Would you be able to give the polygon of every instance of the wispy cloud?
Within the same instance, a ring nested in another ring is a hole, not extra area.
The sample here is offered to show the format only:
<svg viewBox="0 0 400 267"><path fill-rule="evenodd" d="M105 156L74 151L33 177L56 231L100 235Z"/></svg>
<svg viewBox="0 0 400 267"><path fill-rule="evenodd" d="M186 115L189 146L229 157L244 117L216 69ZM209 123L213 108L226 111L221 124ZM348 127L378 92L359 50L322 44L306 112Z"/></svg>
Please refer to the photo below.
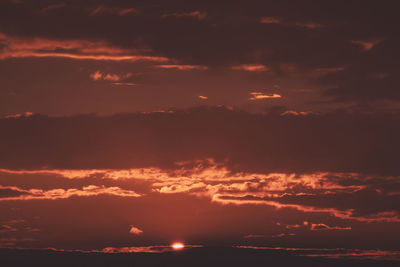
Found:
<svg viewBox="0 0 400 267"><path fill-rule="evenodd" d="M290 115L295 116L305 116L311 114L312 114L312 112L302 111L288 110L280 114L282 116Z"/></svg>
<svg viewBox="0 0 400 267"><path fill-rule="evenodd" d="M60 9L66 6L66 4L64 3L61 3L57 4L53 4L41 9L42 12L47 12L53 10Z"/></svg>
<svg viewBox="0 0 400 267"><path fill-rule="evenodd" d="M101 5L91 11L90 13L92 16L97 15L103 15L107 14L120 16L131 15L135 15L140 13L139 9L131 8L112 7Z"/></svg>
<svg viewBox="0 0 400 267"><path fill-rule="evenodd" d="M172 17L181 18L193 18L199 20L203 20L207 17L207 13L206 12L198 11L194 11L192 12L174 13L170 13L164 14L160 17L165 18Z"/></svg>
<svg viewBox="0 0 400 267"><path fill-rule="evenodd" d="M353 44L360 46L363 51L369 51L375 47L375 45L379 44L381 42L379 41L367 41L355 40L351 40L353 41L349 41Z"/></svg>
<svg viewBox="0 0 400 267"><path fill-rule="evenodd" d="M20 113L16 114L6 115L5 118L18 118L25 117L29 117L35 114L32 112L26 112L24 113Z"/></svg>
<svg viewBox="0 0 400 267"><path fill-rule="evenodd" d="M311 230L315 231L318 230L352 230L352 227L346 227L334 226L330 226L322 223L316 224L312 223L314 224L311 224Z"/></svg>
<svg viewBox="0 0 400 267"><path fill-rule="evenodd" d="M170 64L166 65L157 65L153 66L156 68L167 69L173 69L185 71L186 70L207 70L208 68L207 66L197 65L181 65L173 64Z"/></svg>

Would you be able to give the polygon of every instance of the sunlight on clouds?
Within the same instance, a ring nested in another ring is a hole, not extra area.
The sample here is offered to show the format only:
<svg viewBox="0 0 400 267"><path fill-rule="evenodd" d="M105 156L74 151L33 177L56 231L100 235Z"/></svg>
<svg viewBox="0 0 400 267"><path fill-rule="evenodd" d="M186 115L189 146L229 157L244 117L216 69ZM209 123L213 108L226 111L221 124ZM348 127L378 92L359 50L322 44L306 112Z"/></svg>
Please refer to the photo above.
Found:
<svg viewBox="0 0 400 267"><path fill-rule="evenodd" d="M25 58L29 57L40 58L64 58L80 60L120 61L141 61L164 62L168 61L168 58L156 56L144 55L149 50L137 49L125 49L114 46L104 41L74 40L63 40L39 38L24 38L9 36L0 33L0 42L4 42L6 44L0 53L0 59L15 58Z"/></svg>
<svg viewBox="0 0 400 267"><path fill-rule="evenodd" d="M55 175L69 179L80 179L92 177L93 181L100 184L105 178L115 182L141 181L146 184L148 189L140 193L114 186L108 187L93 184L79 189L72 188L68 190L57 188L51 190L35 189L22 189L10 186L1 188L14 191L17 196L6 197L0 198L1 201L16 200L45 199L60 199L75 196L81 197L105 194L123 197L139 197L145 194L185 194L208 199L213 203L237 205L265 205L274 207L278 209L287 208L309 213L326 213L338 218L363 222L400 222L400 217L397 212L388 210L376 211L362 215L357 214L357 209L352 207L352 202L346 207L336 208L335 201L339 198L364 191L369 189L368 184L373 181L374 177L362 177L355 173L327 173L295 174L273 173L266 174L256 173L232 172L221 163L210 160L198 161L194 163L177 163L175 169L165 170L158 168L143 168L123 170L45 170L29 171L1 170L1 172L18 175L31 174ZM320 205L318 199L324 200L328 198L335 202ZM395 177L385 177L385 183L394 182ZM388 191L385 195L389 197L398 191ZM345 181L351 182L346 186ZM326 226L327 230L331 226Z"/></svg>
<svg viewBox="0 0 400 267"><path fill-rule="evenodd" d="M12 196L8 197L0 198L0 201L32 200L46 200L65 199L76 196L77 197L88 197L100 195L110 195L122 197L139 197L142 196L133 191L129 190L125 190L118 187L107 187L103 186L89 185L90 186L85 186L81 189L77 189L73 188L69 189L55 189L49 190L35 189L31 189L27 190L12 186L8 187L0 186L0 189L9 189L20 194L17 196Z"/></svg>
<svg viewBox="0 0 400 267"><path fill-rule="evenodd" d="M139 235L143 233L144 232L140 229L136 227L131 225L130 228L129 233L133 234L134 235Z"/></svg>
<svg viewBox="0 0 400 267"><path fill-rule="evenodd" d="M267 66L258 64L244 64L242 65L232 66L231 69L236 70L240 70L252 72L259 72L268 71L269 69Z"/></svg>
<svg viewBox="0 0 400 267"><path fill-rule="evenodd" d="M278 94L275 93L271 94L267 94L260 92L252 92L250 93L251 97L250 96L249 100L255 100L277 98L282 98L282 96Z"/></svg>

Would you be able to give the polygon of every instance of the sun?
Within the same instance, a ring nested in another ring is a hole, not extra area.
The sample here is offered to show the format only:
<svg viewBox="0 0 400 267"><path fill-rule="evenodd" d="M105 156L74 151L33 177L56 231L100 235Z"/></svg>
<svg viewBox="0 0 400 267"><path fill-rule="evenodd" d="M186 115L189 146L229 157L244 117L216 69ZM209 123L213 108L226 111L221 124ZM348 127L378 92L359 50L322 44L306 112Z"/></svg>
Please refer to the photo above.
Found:
<svg viewBox="0 0 400 267"><path fill-rule="evenodd" d="M179 242L176 242L172 244L171 247L175 250L180 250L184 248L185 247L183 243Z"/></svg>

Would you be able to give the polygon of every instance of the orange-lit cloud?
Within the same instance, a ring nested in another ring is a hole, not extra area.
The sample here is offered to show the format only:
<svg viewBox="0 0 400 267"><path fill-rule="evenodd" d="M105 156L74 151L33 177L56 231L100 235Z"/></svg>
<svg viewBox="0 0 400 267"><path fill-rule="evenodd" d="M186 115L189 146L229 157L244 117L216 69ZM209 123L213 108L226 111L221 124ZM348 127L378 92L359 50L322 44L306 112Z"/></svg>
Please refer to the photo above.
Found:
<svg viewBox="0 0 400 267"><path fill-rule="evenodd" d="M26 113L18 114L14 114L5 116L5 118L14 118L29 117L31 116L35 113L31 112L24 112Z"/></svg>
<svg viewBox="0 0 400 267"><path fill-rule="evenodd" d="M130 228L129 233L130 233L134 235L140 235L144 232L142 230L136 227L131 225Z"/></svg>
<svg viewBox="0 0 400 267"><path fill-rule="evenodd" d="M198 98L202 100L206 100L209 98L207 96L199 95Z"/></svg>
<svg viewBox="0 0 400 267"><path fill-rule="evenodd" d="M0 186L0 189L8 189L20 193L20 195L16 196L0 198L0 201L5 201L28 200L47 200L66 199L74 196L81 197L87 197L100 195L104 194L122 197L139 197L142 196L133 191L129 190L125 190L118 187L107 187L103 186L89 185L90 186L85 186L81 189L54 189L50 190L34 189L25 190L17 187L6 187Z"/></svg>
<svg viewBox="0 0 400 267"><path fill-rule="evenodd" d="M263 24L281 24L286 26L295 27L300 27L310 29L316 29L325 27L325 25L319 23L311 22L296 22L284 21L284 19L280 17L270 16L265 16L260 18L259 22Z"/></svg>
<svg viewBox="0 0 400 267"><path fill-rule="evenodd" d="M78 60L89 60L112 61L142 61L165 62L169 59L163 57L143 55L144 51L140 50L119 48L102 41L74 40L61 40L38 38L22 38L7 36L0 33L0 41L6 44L6 45L0 53L0 59L13 58L25 58L29 57L44 58L64 58Z"/></svg>
<svg viewBox="0 0 400 267"><path fill-rule="evenodd" d="M359 45L363 51L370 51L376 45L381 42L379 41L366 41L356 40L352 40L351 43L357 45Z"/></svg>
<svg viewBox="0 0 400 267"><path fill-rule="evenodd" d="M92 80L96 81L101 80L110 81L116 83L120 81L128 78L132 76L132 74L131 73L123 74L104 73L100 72L102 71L97 70L96 72L92 73L89 75Z"/></svg>
<svg viewBox="0 0 400 267"><path fill-rule="evenodd" d="M119 86L133 86L137 85L135 83L123 82L116 82L111 84L114 84L112 85Z"/></svg>
<svg viewBox="0 0 400 267"><path fill-rule="evenodd" d="M116 82L120 81L121 80L121 76L120 76L116 74L107 74L102 78L105 80Z"/></svg>
<svg viewBox="0 0 400 267"><path fill-rule="evenodd" d="M171 251L173 250L168 246L143 246L141 247L108 247L101 250L91 251L89 252L93 252L112 253L161 253Z"/></svg>
<svg viewBox="0 0 400 267"><path fill-rule="evenodd" d="M232 66L231 69L236 70L240 70L254 72L259 72L268 71L269 69L267 66L259 64L241 64L243 65Z"/></svg>
<svg viewBox="0 0 400 267"><path fill-rule="evenodd" d="M92 15L103 15L108 14L120 16L131 15L136 15L140 13L140 11L134 8L128 8L114 7L110 7L102 5L97 7L89 13Z"/></svg>
<svg viewBox="0 0 400 267"><path fill-rule="evenodd" d="M302 227L304 225L297 224L293 224L295 225L286 225L285 229L286 228L287 229L294 229Z"/></svg>
<svg viewBox="0 0 400 267"><path fill-rule="evenodd" d="M325 224L321 223L317 224L312 223L311 226L311 230L342 230L352 230L352 227L347 227L333 226L329 226Z"/></svg>
<svg viewBox="0 0 400 267"><path fill-rule="evenodd" d="M253 238L261 238L265 237L265 235L253 234L248 234L250 235L246 235L242 238L248 239Z"/></svg>
<svg viewBox="0 0 400 267"><path fill-rule="evenodd" d="M47 175L51 174L54 175L58 175L65 178L71 179L78 178L82 178L89 177L90 175L106 173L108 171L106 170L72 170L74 169L68 170L16 170L0 169L0 173L16 174L20 175L27 174L42 174Z"/></svg>
<svg viewBox="0 0 400 267"><path fill-rule="evenodd" d="M40 229L29 226L25 220L17 219L13 220L4 221L1 225L0 223L0 232L20 232L18 233L25 232L38 232L41 230Z"/></svg>
<svg viewBox="0 0 400 267"><path fill-rule="evenodd" d="M256 100L265 99L278 98L282 98L282 96L278 94L275 93L271 94L267 94L260 92L252 92L250 93L251 97L250 96L249 100Z"/></svg>
<svg viewBox="0 0 400 267"><path fill-rule="evenodd" d="M260 23L267 24L278 24L282 22L282 19L278 17L264 17L260 18Z"/></svg>
<svg viewBox="0 0 400 267"><path fill-rule="evenodd" d="M347 206L339 208L334 204L343 196L348 196L367 189L368 177L359 178L358 174L322 173L306 174L298 175L294 174L272 173L268 174L231 172L222 164L218 164L211 159L203 161L199 161L187 169L185 162L177 163L175 169L167 170L156 168L145 168L122 170L50 170L30 171L0 170L0 172L14 174L51 174L70 179L79 179L96 176L96 179L108 179L121 182L130 179L144 181L149 187L149 193L170 194L185 194L208 198L213 202L222 204L245 205L265 205L274 207L278 209L292 209L308 213L326 213L338 218L363 222L400 222L400 215L395 211L382 210L360 215L356 207L352 208L352 202ZM112 194L118 196L139 196L136 192L115 187L89 186L82 189L55 190L22 190L18 188L6 187L15 191L20 195L7 199L51 199L51 197L64 198L73 195L86 196L84 195ZM317 199L327 199L329 197L333 202L322 204ZM340 183L351 180L353 184L345 185ZM314 201L303 202L308 198ZM385 178L388 183L391 178Z"/></svg>
<svg viewBox="0 0 400 267"><path fill-rule="evenodd" d="M102 79L103 75L100 71L97 71L95 72L91 74L90 73L90 78L94 80L94 81L98 81L98 80Z"/></svg>
<svg viewBox="0 0 400 267"><path fill-rule="evenodd" d="M272 235L273 238L280 238L285 237L294 236L297 234L293 233L279 233L281 234Z"/></svg>
<svg viewBox="0 0 400 267"><path fill-rule="evenodd" d="M311 114L311 112L307 112L303 111L299 112L292 110L288 110L286 111L282 113L281 112L281 116L289 115L298 116L305 116Z"/></svg>
<svg viewBox="0 0 400 267"><path fill-rule="evenodd" d="M207 13L206 12L196 11L192 11L194 12L178 13L172 13L164 14L160 17L165 18L171 17L182 18L193 18L199 20L203 20L207 17Z"/></svg>
<svg viewBox="0 0 400 267"><path fill-rule="evenodd" d="M208 68L207 66L195 65L182 65L170 64L168 65L157 65L153 66L156 68L167 69L173 69L185 71L186 70L207 70Z"/></svg>
<svg viewBox="0 0 400 267"><path fill-rule="evenodd" d="M383 212L376 214L372 216L358 216L353 213L354 211L350 209L346 210L341 210L334 208L321 208L313 206L309 206L294 204L284 204L274 200L265 200L253 198L251 199L245 199L250 195L242 195L242 198L234 196L224 196L220 194L214 194L212 200L223 204L246 205L265 205L272 206L279 209L284 208L289 208L304 212L311 213L326 213L330 214L335 217L348 220L353 220L363 222L400 222L400 214L393 212Z"/></svg>
<svg viewBox="0 0 400 267"><path fill-rule="evenodd" d="M71 252L92 253L111 253L109 254L118 253L160 253L173 251L173 248L170 246L160 245L158 246L142 246L120 247L106 247L102 249L86 250L77 250L79 249L73 250L64 249L50 248L46 248L46 249L54 251ZM204 246L202 245L191 245L185 244L185 248L187 249L194 248L200 248Z"/></svg>

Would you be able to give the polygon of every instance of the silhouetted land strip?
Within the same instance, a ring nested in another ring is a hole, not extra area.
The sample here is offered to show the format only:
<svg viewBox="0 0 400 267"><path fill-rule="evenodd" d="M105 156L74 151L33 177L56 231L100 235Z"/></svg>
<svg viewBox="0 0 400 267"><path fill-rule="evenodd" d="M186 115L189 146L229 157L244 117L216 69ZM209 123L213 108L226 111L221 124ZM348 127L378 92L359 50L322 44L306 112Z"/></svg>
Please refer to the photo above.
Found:
<svg viewBox="0 0 400 267"><path fill-rule="evenodd" d="M88 267L107 266L111 267L128 266L183 266L187 267L192 266L247 266L293 266L297 267L308 266L319 266L323 267L338 266L349 266L354 267L361 266L365 267L374 266L399 266L399 262L376 260L331 259L323 258L315 258L300 256L295 256L288 252L263 251L248 249L217 247L209 247L205 248L196 248L177 252L155 253L120 253L116 254L96 253L60 252L45 250L22 250L0 249L0 266L7 267L33 266L48 267Z"/></svg>

